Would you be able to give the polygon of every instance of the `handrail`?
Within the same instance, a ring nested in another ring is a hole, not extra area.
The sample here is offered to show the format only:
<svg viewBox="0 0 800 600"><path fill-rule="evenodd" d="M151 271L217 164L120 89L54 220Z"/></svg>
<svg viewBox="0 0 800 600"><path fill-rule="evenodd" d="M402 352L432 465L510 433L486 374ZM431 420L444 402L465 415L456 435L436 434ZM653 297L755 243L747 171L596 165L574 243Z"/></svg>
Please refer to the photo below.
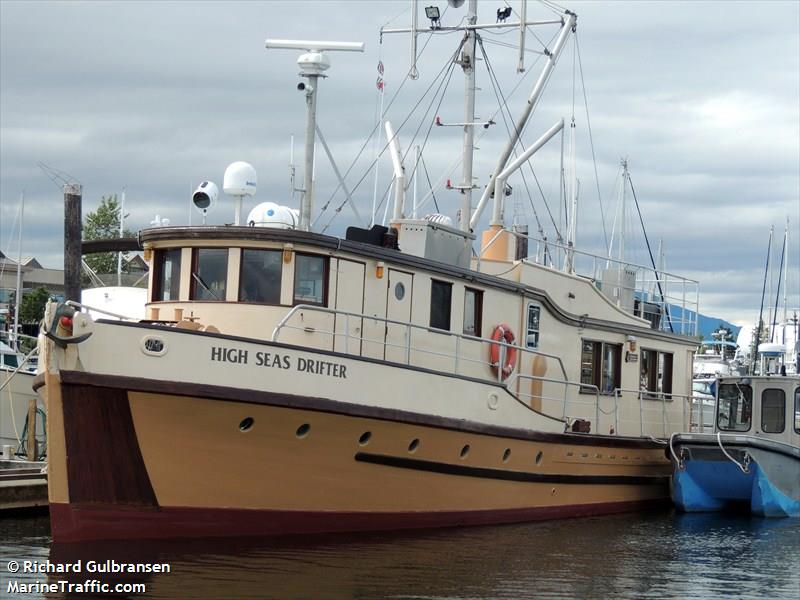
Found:
<svg viewBox="0 0 800 600"><path fill-rule="evenodd" d="M414 330L420 330L454 338L459 342L463 340L500 346L506 349L511 348L531 354L553 359L557 362L565 379L567 378L567 373L562 361L559 356L507 342L444 330L438 329L403 321L372 315L314 305L300 304L293 307L279 322L274 329L271 338L271 342L277 342L281 330L285 327L292 328L287 322L297 313L304 310L334 315L364 319L405 327L407 331ZM464 357L411 346L410 341L410 334L407 338L407 343L402 345L389 342L385 340L375 340L359 336L351 336L348 327L344 333L318 331L327 335L344 337L346 341L352 337L363 341L382 344L386 346L406 349L406 363L410 360L409 351L412 349L434 355L455 358L457 367L459 360L490 365L489 361L478 361ZM514 374L506 382L507 386L513 379Z"/></svg>
<svg viewBox="0 0 800 600"><path fill-rule="evenodd" d="M613 413L600 409L600 390L596 385L571 381L561 357L519 345L430 327L380 316L308 304L300 304L291 308L275 326L270 338L270 342L278 342L281 332L288 329L331 336L335 349L336 339L343 340L345 354L363 356L363 344L376 344L385 348L395 348L404 351L402 363L412 365L412 352L452 359L453 374L462 373L461 364L468 363L492 367L487 358L478 359L462 354L463 341L492 345L497 344L500 348L500 364L504 362L506 352L511 348L519 351L552 359L558 364L562 378L531 375L522 372L518 368L504 381L501 369L497 369L496 379L481 375L480 378L502 384L515 398L527 405L519 396L534 398L533 394L521 391L520 382L525 381L540 381L564 386L564 398L541 395L542 400L562 402L562 418L566 421L569 403L592 405L589 401L583 402L570 398L567 392L570 385L594 393L595 421L599 427L600 412L608 416ZM666 399L685 399L689 397L681 394L615 388L609 396L613 396L614 432L620 432L619 416L620 400L632 393L638 399L640 416L640 435L644 435L644 420L645 400L661 400L663 432L667 435ZM351 319L366 321L400 327L405 330L405 340L401 343L382 337L365 337L362 331L354 335L350 331ZM412 344L412 331L421 331L446 336L455 341L453 351L443 351L439 348L420 347ZM333 331L320 329L307 325L291 325L291 319L305 311L334 316ZM362 342L359 349L351 354L349 343L351 339ZM344 318L344 331L338 331L336 317ZM521 353L517 358L517 366L521 365ZM685 404L682 419L686 424Z"/></svg>
<svg viewBox="0 0 800 600"><path fill-rule="evenodd" d="M519 379L524 379L534 381L540 381L565 385L563 403L562 418L566 420L567 416L567 407L569 403L592 405L592 402L584 402L577 400L570 400L566 395L567 386L574 386L583 389L593 389L595 394L595 422L599 425L599 413L602 412L606 413L600 409L600 392L598 387L592 384L579 383L566 380L560 380L553 378L518 373L514 375ZM614 410L615 420L615 431L618 430L617 415L617 403L615 398ZM531 393L518 392L522 395L532 398L538 397ZM556 400L554 397L539 396L543 400Z"/></svg>
<svg viewBox="0 0 800 600"><path fill-rule="evenodd" d="M97 312L103 314L123 320L130 321L137 321L138 319L128 316L122 315L108 311L104 309L99 308L86 305L75 301L70 300L65 303L72 307L80 309L84 309Z"/></svg>

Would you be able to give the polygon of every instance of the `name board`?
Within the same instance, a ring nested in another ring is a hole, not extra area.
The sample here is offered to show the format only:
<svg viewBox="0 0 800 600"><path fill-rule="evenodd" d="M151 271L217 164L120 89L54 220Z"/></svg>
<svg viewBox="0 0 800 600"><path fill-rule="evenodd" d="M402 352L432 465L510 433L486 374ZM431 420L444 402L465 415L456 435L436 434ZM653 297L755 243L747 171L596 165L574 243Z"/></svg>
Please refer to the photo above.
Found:
<svg viewBox="0 0 800 600"><path fill-rule="evenodd" d="M258 367L272 368L286 370L293 370L298 372L336 378L347 378L347 365L313 358L299 357L292 358L288 355L275 352L258 351L252 352L246 349L214 346L211 349L211 361L242 365L252 365Z"/></svg>

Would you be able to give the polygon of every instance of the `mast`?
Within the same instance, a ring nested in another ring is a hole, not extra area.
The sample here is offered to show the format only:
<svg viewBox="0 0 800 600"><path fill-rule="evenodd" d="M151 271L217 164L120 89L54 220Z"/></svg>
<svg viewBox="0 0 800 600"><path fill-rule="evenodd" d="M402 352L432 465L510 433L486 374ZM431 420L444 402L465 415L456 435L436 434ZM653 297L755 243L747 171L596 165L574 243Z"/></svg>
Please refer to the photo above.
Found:
<svg viewBox="0 0 800 600"><path fill-rule="evenodd" d="M567 18L562 20L562 26L552 51L547 51L547 62L529 97L522 114L516 122L516 126L499 159L489 183L485 189L470 221L470 227L475 227L488 201L494 187L492 183L495 175L501 172L507 163L510 156L519 139L528 119L536 106L565 44L568 34L575 28L577 16L570 11L565 11Z"/></svg>
<svg viewBox="0 0 800 600"><path fill-rule="evenodd" d="M628 164L626 159L621 159L621 165L623 169L622 180L622 186L620 200L620 204L618 216L619 230L618 259L620 263L624 263L625 245L625 229L626 207L626 189L629 176L628 169Z"/></svg>
<svg viewBox="0 0 800 600"><path fill-rule="evenodd" d="M473 183L474 130L475 126L475 53L477 33L475 29L467 29L465 34L466 38L462 51L461 64L465 78L465 105L463 146L462 151L462 182L460 191L462 196L459 224L462 231L469 232L470 228L471 206ZM468 26L476 25L477 19L477 0L469 0L468 14L466 20Z"/></svg>
<svg viewBox="0 0 800 600"><path fill-rule="evenodd" d="M19 351L19 308L22 300L21 269L21 259L22 257L21 246L24 212L24 190L20 195L20 217L18 235L18 254L16 280L16 287L14 308L13 343L13 347Z"/></svg>
<svg viewBox="0 0 800 600"><path fill-rule="evenodd" d="M122 191L121 197L119 227L119 237L122 238L124 237L124 223L125 215L124 211L126 188L124 187ZM122 251L118 252L117 270L117 286L121 287L122 258Z"/></svg>
<svg viewBox="0 0 800 600"><path fill-rule="evenodd" d="M325 77L324 72L330 68L330 61L325 53L327 51L349 51L364 52L364 43L267 39L264 46L268 49L293 49L306 51L297 60L300 71L299 76L308 79L308 84L301 82L297 84L298 91L305 92L307 111L307 117L305 137L304 186L300 209L299 229L307 231L311 229L311 216L313 209L314 192L313 187L313 175L316 132L316 120L317 90L320 77Z"/></svg>

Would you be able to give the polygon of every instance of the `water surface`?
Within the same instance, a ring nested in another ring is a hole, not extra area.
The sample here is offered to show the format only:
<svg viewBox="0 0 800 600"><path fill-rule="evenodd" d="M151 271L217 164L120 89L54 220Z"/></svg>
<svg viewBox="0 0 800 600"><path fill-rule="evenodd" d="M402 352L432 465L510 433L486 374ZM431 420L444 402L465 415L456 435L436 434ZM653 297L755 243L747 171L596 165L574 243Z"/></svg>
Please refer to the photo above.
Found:
<svg viewBox="0 0 800 600"><path fill-rule="evenodd" d="M257 598L294 599L511 599L534 598L768 598L797 600L800 596L800 519L768 520L746 516L681 514L670 512L645 513L516 525L360 535L337 535L272 539L237 539L176 542L139 542L51 545L47 517L0 519L0 597L7 597L8 560L49 560L56 563L112 559L122 562L167 562L172 573L131 575L124 578L100 575L104 582L145 582L146 594L114 597L165 599ZM89 594L71 595L46 594L47 598L90 598ZM31 582L48 576L20 574L16 579ZM65 578L61 575L51 575L50 582ZM83 582L85 574L71 579Z"/></svg>

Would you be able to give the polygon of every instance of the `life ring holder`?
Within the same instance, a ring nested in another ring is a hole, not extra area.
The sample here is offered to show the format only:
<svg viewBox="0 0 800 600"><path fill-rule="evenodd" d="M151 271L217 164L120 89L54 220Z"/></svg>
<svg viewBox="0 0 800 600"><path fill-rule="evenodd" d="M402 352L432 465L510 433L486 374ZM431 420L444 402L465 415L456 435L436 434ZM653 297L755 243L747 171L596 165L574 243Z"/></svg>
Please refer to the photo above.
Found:
<svg viewBox="0 0 800 600"><path fill-rule="evenodd" d="M500 369L500 357L502 353L500 343L493 343L490 347L490 365L494 374L498 376L498 368L500 372L500 379L504 381L513 371L516 363L517 353L517 349L514 345L505 347L505 359ZM494 342L502 342L508 344L514 344L515 340L514 334L510 327L506 324L499 324L494 329L491 338Z"/></svg>

